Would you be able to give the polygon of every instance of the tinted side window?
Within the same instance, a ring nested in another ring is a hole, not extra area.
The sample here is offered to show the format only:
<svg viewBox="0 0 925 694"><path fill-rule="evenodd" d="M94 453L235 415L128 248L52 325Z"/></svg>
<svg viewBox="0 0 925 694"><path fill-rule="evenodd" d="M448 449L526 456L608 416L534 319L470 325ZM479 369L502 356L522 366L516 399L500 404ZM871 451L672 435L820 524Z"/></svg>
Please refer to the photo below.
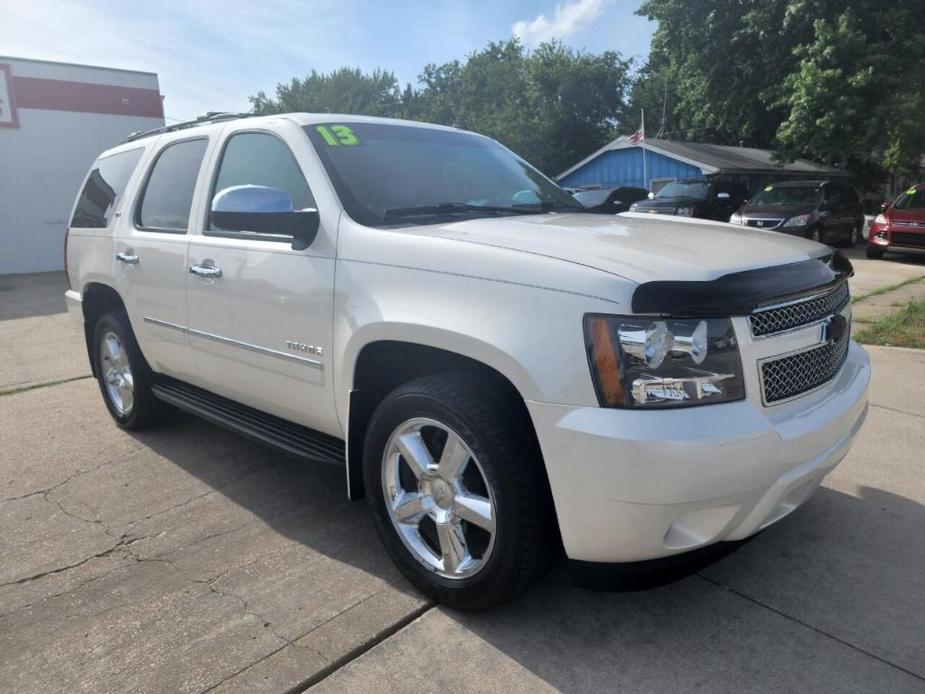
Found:
<svg viewBox="0 0 925 694"><path fill-rule="evenodd" d="M183 232L187 230L195 186L207 144L206 139L197 139L169 145L159 154L150 173L141 203L138 208L136 224L143 228Z"/></svg>
<svg viewBox="0 0 925 694"><path fill-rule="evenodd" d="M139 148L101 158L94 163L77 203L70 226L80 228L106 228L110 220L110 216L130 177L139 162L143 149Z"/></svg>
<svg viewBox="0 0 925 694"><path fill-rule="evenodd" d="M276 137L265 133L240 133L229 138L224 149L212 193L212 197L228 187L243 185L255 185L271 187L288 193L295 210L314 207L314 201L306 181L288 146ZM209 230L217 229L210 222Z"/></svg>
<svg viewBox="0 0 925 694"><path fill-rule="evenodd" d="M839 186L844 204L851 205L855 205L859 203L859 198L857 192L852 186L846 185Z"/></svg>

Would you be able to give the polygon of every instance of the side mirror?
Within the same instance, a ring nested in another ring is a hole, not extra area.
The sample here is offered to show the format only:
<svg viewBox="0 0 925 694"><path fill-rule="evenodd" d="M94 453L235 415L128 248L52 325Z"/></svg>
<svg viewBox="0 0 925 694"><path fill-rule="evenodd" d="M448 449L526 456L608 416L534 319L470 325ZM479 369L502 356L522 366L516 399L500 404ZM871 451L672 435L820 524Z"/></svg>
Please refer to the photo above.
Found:
<svg viewBox="0 0 925 694"><path fill-rule="evenodd" d="M293 250L303 250L309 247L317 235L320 219L317 209L294 210L290 196L285 192L271 187L252 185L240 185L223 189L215 195L211 208L211 221L218 228L230 231L246 231L291 236Z"/></svg>

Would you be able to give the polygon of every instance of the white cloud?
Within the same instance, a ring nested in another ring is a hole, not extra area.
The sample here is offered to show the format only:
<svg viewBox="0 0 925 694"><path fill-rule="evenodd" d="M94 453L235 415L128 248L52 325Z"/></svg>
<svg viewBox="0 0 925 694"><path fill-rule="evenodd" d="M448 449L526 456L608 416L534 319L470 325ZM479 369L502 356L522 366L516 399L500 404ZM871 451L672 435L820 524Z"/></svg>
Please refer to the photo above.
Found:
<svg viewBox="0 0 925 694"><path fill-rule="evenodd" d="M512 28L513 35L519 38L525 45L534 46L545 41L567 38L591 25L602 13L605 0L575 0L574 2L556 5L553 19L547 18L545 14L541 14L532 20L528 21L523 20L515 22Z"/></svg>

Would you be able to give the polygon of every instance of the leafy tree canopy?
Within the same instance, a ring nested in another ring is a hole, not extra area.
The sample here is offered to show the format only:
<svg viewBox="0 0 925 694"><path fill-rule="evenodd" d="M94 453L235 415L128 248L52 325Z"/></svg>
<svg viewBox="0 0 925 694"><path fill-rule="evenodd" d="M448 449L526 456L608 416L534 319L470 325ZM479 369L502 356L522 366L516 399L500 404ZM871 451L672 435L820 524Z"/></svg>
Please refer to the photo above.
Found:
<svg viewBox="0 0 925 694"><path fill-rule="evenodd" d="M638 13L658 22L648 63L635 78L630 100L634 111L645 106L650 133L658 122L667 84L669 132L679 137L721 143L777 148L784 159L801 156L846 166L860 174L877 162L906 177L915 176L925 144L925 3L920 0L895 0L887 6L880 0L702 0L694 4L683 0L645 0Z"/></svg>
<svg viewBox="0 0 925 694"><path fill-rule="evenodd" d="M278 85L274 99L261 92L250 99L256 113L293 111L332 112L397 117L440 123L469 129L497 139L548 174L555 175L607 142L625 109L631 62L610 51L597 55L572 50L559 43L546 43L529 52L516 40L493 43L461 60L424 66L416 88L409 84L401 90L393 73L378 71L368 74L348 67L327 74L315 73Z"/></svg>

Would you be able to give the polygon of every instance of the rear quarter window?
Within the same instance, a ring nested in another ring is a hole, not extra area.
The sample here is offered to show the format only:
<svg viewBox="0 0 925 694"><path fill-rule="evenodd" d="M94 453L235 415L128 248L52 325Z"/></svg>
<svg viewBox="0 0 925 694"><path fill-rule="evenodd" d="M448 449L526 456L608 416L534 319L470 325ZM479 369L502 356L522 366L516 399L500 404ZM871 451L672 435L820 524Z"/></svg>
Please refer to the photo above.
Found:
<svg viewBox="0 0 925 694"><path fill-rule="evenodd" d="M183 234L187 231L194 192L208 141L201 138L170 143L161 150L150 169L144 191L136 210L136 225L143 230L164 231Z"/></svg>
<svg viewBox="0 0 925 694"><path fill-rule="evenodd" d="M71 228L107 228L111 219L111 215L140 159L144 148L138 148L99 158L93 165L78 199L70 224Z"/></svg>

